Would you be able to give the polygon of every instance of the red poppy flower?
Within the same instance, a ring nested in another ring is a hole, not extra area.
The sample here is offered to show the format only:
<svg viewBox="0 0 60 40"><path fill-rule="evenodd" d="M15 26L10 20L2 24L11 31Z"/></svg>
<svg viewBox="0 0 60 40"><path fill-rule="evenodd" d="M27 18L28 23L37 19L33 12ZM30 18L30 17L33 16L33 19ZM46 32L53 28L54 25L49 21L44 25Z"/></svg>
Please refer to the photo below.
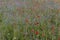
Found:
<svg viewBox="0 0 60 40"><path fill-rule="evenodd" d="M60 36L59 35L58 40L60 40Z"/></svg>
<svg viewBox="0 0 60 40"><path fill-rule="evenodd" d="M38 35L40 33L37 31L35 31L35 34Z"/></svg>

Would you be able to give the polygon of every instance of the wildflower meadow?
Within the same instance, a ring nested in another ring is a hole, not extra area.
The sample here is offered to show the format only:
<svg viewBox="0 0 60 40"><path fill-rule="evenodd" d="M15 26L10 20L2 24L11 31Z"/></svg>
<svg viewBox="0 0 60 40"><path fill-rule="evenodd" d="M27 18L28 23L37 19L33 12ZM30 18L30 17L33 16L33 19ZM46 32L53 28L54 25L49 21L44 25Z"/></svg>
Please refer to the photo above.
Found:
<svg viewBox="0 0 60 40"><path fill-rule="evenodd" d="M0 0L0 40L60 40L60 8L54 6L54 3L53 5L51 4L52 5L48 4L49 2L48 0L48 2L43 0L39 1L41 0ZM52 0L51 3L53 2ZM57 4L56 6L58 6Z"/></svg>

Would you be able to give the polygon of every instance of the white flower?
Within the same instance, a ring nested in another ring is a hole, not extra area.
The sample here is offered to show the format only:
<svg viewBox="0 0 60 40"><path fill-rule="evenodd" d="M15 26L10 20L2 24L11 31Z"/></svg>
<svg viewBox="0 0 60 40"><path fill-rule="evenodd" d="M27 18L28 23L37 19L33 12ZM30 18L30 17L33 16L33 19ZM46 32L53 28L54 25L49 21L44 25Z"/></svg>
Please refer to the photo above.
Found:
<svg viewBox="0 0 60 40"><path fill-rule="evenodd" d="M17 38L15 37L12 39L15 40Z"/></svg>

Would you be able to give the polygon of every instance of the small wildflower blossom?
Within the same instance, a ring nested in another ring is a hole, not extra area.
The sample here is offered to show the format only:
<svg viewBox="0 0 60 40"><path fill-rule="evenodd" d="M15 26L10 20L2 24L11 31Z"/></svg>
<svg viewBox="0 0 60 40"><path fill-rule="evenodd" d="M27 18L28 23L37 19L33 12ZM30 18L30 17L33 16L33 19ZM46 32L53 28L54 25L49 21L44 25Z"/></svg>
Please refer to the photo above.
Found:
<svg viewBox="0 0 60 40"><path fill-rule="evenodd" d="M26 18L25 21L27 24L29 22L28 18Z"/></svg>
<svg viewBox="0 0 60 40"><path fill-rule="evenodd" d="M35 34L38 35L40 33L37 31L35 31Z"/></svg>
<svg viewBox="0 0 60 40"><path fill-rule="evenodd" d="M42 33L42 37L46 36L44 35L46 34Z"/></svg>
<svg viewBox="0 0 60 40"><path fill-rule="evenodd" d="M58 40L60 40L60 36L59 35Z"/></svg>
<svg viewBox="0 0 60 40"><path fill-rule="evenodd" d="M39 14L37 17L36 15L36 18L40 18Z"/></svg>
<svg viewBox="0 0 60 40"><path fill-rule="evenodd" d="M14 37L13 40L16 40L16 37Z"/></svg>
<svg viewBox="0 0 60 40"><path fill-rule="evenodd" d="M10 33L7 34L10 35Z"/></svg>
<svg viewBox="0 0 60 40"><path fill-rule="evenodd" d="M32 29L31 32L34 32L34 29Z"/></svg>
<svg viewBox="0 0 60 40"><path fill-rule="evenodd" d="M52 31L54 31L55 27L56 26L52 25Z"/></svg>
<svg viewBox="0 0 60 40"><path fill-rule="evenodd" d="M53 24L51 29L53 34L54 34L55 26L55 24L54 26Z"/></svg>
<svg viewBox="0 0 60 40"><path fill-rule="evenodd" d="M38 25L39 25L39 22L36 22L33 24Z"/></svg>

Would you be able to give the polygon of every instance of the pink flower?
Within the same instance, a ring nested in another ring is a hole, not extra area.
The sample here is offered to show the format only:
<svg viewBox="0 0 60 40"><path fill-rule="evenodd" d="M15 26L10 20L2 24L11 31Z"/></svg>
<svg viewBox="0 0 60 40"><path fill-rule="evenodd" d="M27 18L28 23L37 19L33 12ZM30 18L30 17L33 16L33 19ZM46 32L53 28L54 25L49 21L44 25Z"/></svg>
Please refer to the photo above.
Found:
<svg viewBox="0 0 60 40"><path fill-rule="evenodd" d="M32 29L31 32L34 32L34 29Z"/></svg>

